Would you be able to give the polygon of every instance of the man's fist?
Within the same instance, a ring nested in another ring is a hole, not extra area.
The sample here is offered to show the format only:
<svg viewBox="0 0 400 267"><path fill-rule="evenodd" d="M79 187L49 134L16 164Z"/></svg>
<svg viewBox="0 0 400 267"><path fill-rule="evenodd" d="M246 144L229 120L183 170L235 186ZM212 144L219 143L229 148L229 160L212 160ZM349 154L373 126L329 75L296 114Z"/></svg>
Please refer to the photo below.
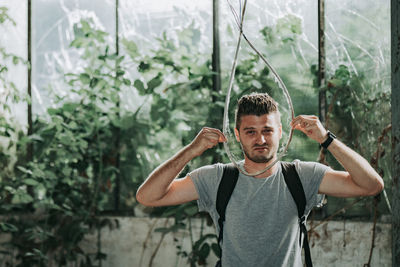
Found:
<svg viewBox="0 0 400 267"><path fill-rule="evenodd" d="M227 141L225 137L221 131L217 129L213 128L204 127L197 135L190 145L191 149L192 149L196 156L200 156L204 151L211 148L215 146L220 142L225 142Z"/></svg>

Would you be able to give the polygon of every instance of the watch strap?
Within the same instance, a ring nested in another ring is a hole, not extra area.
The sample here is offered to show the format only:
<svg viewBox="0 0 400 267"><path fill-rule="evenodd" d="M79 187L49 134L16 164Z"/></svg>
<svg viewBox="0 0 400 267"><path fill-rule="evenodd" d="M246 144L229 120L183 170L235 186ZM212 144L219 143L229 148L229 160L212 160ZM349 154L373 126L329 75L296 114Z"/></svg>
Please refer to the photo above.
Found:
<svg viewBox="0 0 400 267"><path fill-rule="evenodd" d="M328 130L327 132L328 138L322 143L321 144L322 147L326 149L327 149L333 140L336 139L336 136Z"/></svg>

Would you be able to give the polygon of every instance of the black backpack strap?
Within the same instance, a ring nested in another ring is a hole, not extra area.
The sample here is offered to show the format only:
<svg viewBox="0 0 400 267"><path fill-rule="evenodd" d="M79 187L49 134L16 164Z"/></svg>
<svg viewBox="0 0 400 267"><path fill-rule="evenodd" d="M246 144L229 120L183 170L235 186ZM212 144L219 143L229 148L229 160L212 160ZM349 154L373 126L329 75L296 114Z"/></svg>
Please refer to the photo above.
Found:
<svg viewBox="0 0 400 267"><path fill-rule="evenodd" d="M295 167L294 163L281 162L282 170L283 175L287 186L296 204L298 212L300 231L301 231L300 236L300 246L304 247L306 266L308 267L312 267L312 263L310 250L308 240L308 236L306 226L306 217L305 215L306 199L303 186L300 179ZM304 236L303 245L301 244L302 236Z"/></svg>
<svg viewBox="0 0 400 267"><path fill-rule="evenodd" d="M219 227L218 245L219 247L222 240L223 234L223 227L225 219L225 211L238 179L239 173L238 169L232 164L224 165L223 174L222 178L217 191L216 207L219 217L218 221ZM220 246L220 252L219 260L215 266L221 266L222 250Z"/></svg>

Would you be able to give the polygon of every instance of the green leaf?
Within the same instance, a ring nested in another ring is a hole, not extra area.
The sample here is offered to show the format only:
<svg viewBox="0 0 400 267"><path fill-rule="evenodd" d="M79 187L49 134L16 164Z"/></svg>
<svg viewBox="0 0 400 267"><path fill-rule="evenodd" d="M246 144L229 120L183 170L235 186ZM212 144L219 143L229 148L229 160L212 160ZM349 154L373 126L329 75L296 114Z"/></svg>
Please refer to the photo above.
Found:
<svg viewBox="0 0 400 267"><path fill-rule="evenodd" d="M94 79L93 77L90 81L90 86L89 84L90 88L93 88L98 84L99 80L99 79L94 77Z"/></svg>
<svg viewBox="0 0 400 267"><path fill-rule="evenodd" d="M117 58L116 63L117 64L119 64L124 60L125 56L121 56Z"/></svg>
<svg viewBox="0 0 400 267"><path fill-rule="evenodd" d="M114 86L112 87L118 91L120 91L120 87L122 83L121 80L117 79L116 78Z"/></svg>
<svg viewBox="0 0 400 267"><path fill-rule="evenodd" d="M65 111L67 111L71 113L75 111L78 106L79 108L79 104L77 103L65 103L62 108Z"/></svg>
<svg viewBox="0 0 400 267"><path fill-rule="evenodd" d="M189 206L184 209L185 213L189 216L193 216L198 213L198 207L196 205L192 205L190 206Z"/></svg>
<svg viewBox="0 0 400 267"><path fill-rule="evenodd" d="M33 169L32 176L38 178L43 178L45 174L44 173L41 168L37 167Z"/></svg>
<svg viewBox="0 0 400 267"><path fill-rule="evenodd" d="M55 115L60 111L58 109L54 108L48 108L47 111L48 114L51 115Z"/></svg>
<svg viewBox="0 0 400 267"><path fill-rule="evenodd" d="M267 44L269 44L273 43L274 40L273 31L271 27L265 26L264 28L260 30L260 32L263 36L265 41L266 41Z"/></svg>
<svg viewBox="0 0 400 267"><path fill-rule="evenodd" d="M137 79L134 82L134 87L138 90L140 94L145 94L145 88L143 82Z"/></svg>
<svg viewBox="0 0 400 267"><path fill-rule="evenodd" d="M82 26L82 30L86 32L90 32L91 30L91 28L88 22L89 21L86 21L82 19L81 20L80 22Z"/></svg>
<svg viewBox="0 0 400 267"><path fill-rule="evenodd" d="M72 144L73 144L74 140L71 136L63 134L64 135L60 135L60 143L64 144L64 145L68 146Z"/></svg>
<svg viewBox="0 0 400 267"><path fill-rule="evenodd" d="M211 248L214 253L217 257L221 257L221 251L220 247L217 243L213 243L211 246Z"/></svg>
<svg viewBox="0 0 400 267"><path fill-rule="evenodd" d="M117 77L122 76L126 73L125 72L124 70L118 70L116 73L116 75Z"/></svg>
<svg viewBox="0 0 400 267"><path fill-rule="evenodd" d="M350 72L347 66L345 65L340 65L338 69L335 72L335 77L342 80L345 84L350 78Z"/></svg>
<svg viewBox="0 0 400 267"><path fill-rule="evenodd" d="M207 258L210 252L210 248L209 244L205 243L204 243L198 253L199 256L204 259Z"/></svg>
<svg viewBox="0 0 400 267"><path fill-rule="evenodd" d="M17 166L17 169L24 173L31 175L32 175L32 171L21 166Z"/></svg>
<svg viewBox="0 0 400 267"><path fill-rule="evenodd" d="M161 227L162 228L157 228L153 231L163 233L167 233L171 232L171 228Z"/></svg>
<svg viewBox="0 0 400 267"><path fill-rule="evenodd" d="M89 84L91 80L91 79L89 75L85 73L81 73L79 76L80 81L84 84Z"/></svg>
<svg viewBox="0 0 400 267"><path fill-rule="evenodd" d="M168 207L163 213L162 212L163 216L167 217L172 216L180 212L181 212L182 206L171 206L173 207Z"/></svg>
<svg viewBox="0 0 400 267"><path fill-rule="evenodd" d="M15 225L7 223L0 222L0 227L3 232L18 232L18 229Z"/></svg>
<svg viewBox="0 0 400 267"><path fill-rule="evenodd" d="M128 86L132 85L131 84L131 81L128 79L123 79L123 83Z"/></svg>
<svg viewBox="0 0 400 267"><path fill-rule="evenodd" d="M333 78L335 79L330 79L328 82L328 86L331 87L339 87L343 85L343 81L339 79L337 79Z"/></svg>
<svg viewBox="0 0 400 267"><path fill-rule="evenodd" d="M214 234L207 234L203 236L198 240L196 241L193 247L193 249L198 250L201 245L202 244L204 243L206 239L212 238L213 239L217 239L217 236Z"/></svg>
<svg viewBox="0 0 400 267"><path fill-rule="evenodd" d="M150 64L143 61L141 61L138 67L138 71L141 72L145 72L149 70L150 70L151 65Z"/></svg>
<svg viewBox="0 0 400 267"><path fill-rule="evenodd" d="M68 205L65 203L64 204L63 202L62 207L68 210L72 210L72 208Z"/></svg>
<svg viewBox="0 0 400 267"><path fill-rule="evenodd" d="M27 204L32 202L33 200L33 198L28 194L24 192L20 191L18 191L13 197L11 201L12 204Z"/></svg>
<svg viewBox="0 0 400 267"><path fill-rule="evenodd" d="M17 56L13 56L13 60L12 58L13 64L17 65L19 62L19 58Z"/></svg>
<svg viewBox="0 0 400 267"><path fill-rule="evenodd" d="M158 73L157 76L150 80L147 85L148 86L148 90L151 92L153 92L155 88L159 86L160 84L161 86L162 80L162 74L160 73Z"/></svg>
<svg viewBox="0 0 400 267"><path fill-rule="evenodd" d="M78 38L77 36L77 38L73 40L70 44L71 47L81 48L85 44L85 40L81 38ZM76 33L75 34L76 36Z"/></svg>
<svg viewBox="0 0 400 267"><path fill-rule="evenodd" d="M126 39L122 39L122 43L127 51L129 56L133 59L139 56L138 48L135 42Z"/></svg>
<svg viewBox="0 0 400 267"><path fill-rule="evenodd" d="M39 184L36 180L29 178L24 180L23 179L23 183L27 185L35 186Z"/></svg>
<svg viewBox="0 0 400 267"><path fill-rule="evenodd" d="M15 194L17 191L13 188L9 186L5 186L4 189L12 194Z"/></svg>

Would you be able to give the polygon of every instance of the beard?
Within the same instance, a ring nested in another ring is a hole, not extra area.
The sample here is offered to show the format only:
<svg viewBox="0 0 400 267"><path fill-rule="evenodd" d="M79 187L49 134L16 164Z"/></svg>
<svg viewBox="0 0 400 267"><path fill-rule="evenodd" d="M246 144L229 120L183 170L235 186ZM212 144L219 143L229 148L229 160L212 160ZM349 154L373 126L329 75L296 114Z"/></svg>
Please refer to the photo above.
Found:
<svg viewBox="0 0 400 267"><path fill-rule="evenodd" d="M256 163L267 163L271 161L274 157L274 155L271 155L271 151L269 150L268 149L268 153L265 155L252 155L249 150L242 146L242 149L245 154L247 158ZM267 145L257 145L253 147L266 147L269 149L270 149Z"/></svg>

